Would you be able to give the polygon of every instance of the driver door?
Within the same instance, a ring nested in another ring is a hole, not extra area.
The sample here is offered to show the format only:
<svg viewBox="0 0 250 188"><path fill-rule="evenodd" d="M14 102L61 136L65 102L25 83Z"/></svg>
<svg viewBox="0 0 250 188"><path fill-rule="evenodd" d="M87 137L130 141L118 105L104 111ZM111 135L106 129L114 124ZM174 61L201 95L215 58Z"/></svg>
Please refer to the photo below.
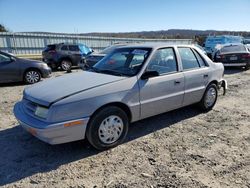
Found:
<svg viewBox="0 0 250 188"><path fill-rule="evenodd" d="M139 82L140 92L141 114L141 118L144 118L169 111L181 107L183 102L184 94L184 77L183 73L178 71L178 65L175 53L173 48L163 48L165 49L160 49L156 51L154 55L151 59L146 70L147 71L157 71L159 74L159 76L154 77L144 80L140 79Z"/></svg>

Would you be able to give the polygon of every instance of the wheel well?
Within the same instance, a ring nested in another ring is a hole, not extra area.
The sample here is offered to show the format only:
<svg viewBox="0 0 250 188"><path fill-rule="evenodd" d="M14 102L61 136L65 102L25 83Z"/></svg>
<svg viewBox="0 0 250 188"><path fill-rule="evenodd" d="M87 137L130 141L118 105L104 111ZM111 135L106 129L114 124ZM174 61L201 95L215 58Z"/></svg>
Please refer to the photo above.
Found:
<svg viewBox="0 0 250 188"><path fill-rule="evenodd" d="M69 60L72 64L72 59L69 57L62 57L62 59L61 57L59 61L61 65L61 63L64 59L65 60Z"/></svg>
<svg viewBox="0 0 250 188"><path fill-rule="evenodd" d="M26 69L23 74L23 79L24 81L26 72L33 70L38 71L40 74L42 78L43 76L43 75L41 71L42 70L37 69L39 68L34 68L33 67Z"/></svg>
<svg viewBox="0 0 250 188"><path fill-rule="evenodd" d="M211 85L212 84L216 84L214 85L218 86L218 81L214 80L210 82L207 86Z"/></svg>
<svg viewBox="0 0 250 188"><path fill-rule="evenodd" d="M95 111L91 116L91 118L98 112L104 108L108 107L109 106L115 106L121 109L127 114L129 121L129 123L132 119L132 114L129 108L126 104L119 102L111 102L113 103L109 103L102 106Z"/></svg>

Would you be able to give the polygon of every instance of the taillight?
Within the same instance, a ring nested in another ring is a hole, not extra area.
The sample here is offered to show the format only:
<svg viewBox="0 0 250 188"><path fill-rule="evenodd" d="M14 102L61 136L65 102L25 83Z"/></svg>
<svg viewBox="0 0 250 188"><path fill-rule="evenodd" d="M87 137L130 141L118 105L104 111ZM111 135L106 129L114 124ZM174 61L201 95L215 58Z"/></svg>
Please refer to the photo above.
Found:
<svg viewBox="0 0 250 188"><path fill-rule="evenodd" d="M242 58L250 58L250 54L244 54L243 53Z"/></svg>

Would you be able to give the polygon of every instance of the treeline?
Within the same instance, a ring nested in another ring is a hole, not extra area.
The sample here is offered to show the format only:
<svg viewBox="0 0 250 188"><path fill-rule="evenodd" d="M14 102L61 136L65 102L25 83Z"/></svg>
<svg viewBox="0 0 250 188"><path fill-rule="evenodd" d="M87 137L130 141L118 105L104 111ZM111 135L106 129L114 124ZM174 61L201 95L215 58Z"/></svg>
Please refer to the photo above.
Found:
<svg viewBox="0 0 250 188"><path fill-rule="evenodd" d="M7 32L8 31L5 27L4 25L0 24L0 32Z"/></svg>
<svg viewBox="0 0 250 188"><path fill-rule="evenodd" d="M207 30L204 31L202 30L197 30L179 29L172 29L168 30L152 31L130 32L112 33L99 33L97 32L80 34L83 35L101 36L112 37L119 37L124 38L122 37L131 38L154 38L152 39L158 38L163 39L190 38L194 38L197 36L219 35L239 35L245 37L250 37L250 32L242 31L227 31Z"/></svg>

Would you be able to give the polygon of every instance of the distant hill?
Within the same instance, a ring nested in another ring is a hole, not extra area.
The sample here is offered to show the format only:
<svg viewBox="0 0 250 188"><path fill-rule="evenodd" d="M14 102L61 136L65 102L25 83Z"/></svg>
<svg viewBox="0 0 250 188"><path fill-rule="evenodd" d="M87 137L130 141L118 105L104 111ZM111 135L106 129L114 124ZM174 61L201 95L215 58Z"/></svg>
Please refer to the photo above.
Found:
<svg viewBox="0 0 250 188"><path fill-rule="evenodd" d="M230 35L239 35L245 37L250 37L250 32L242 31L227 31L207 30L199 30L181 29L168 29L170 30L151 31L131 32L111 33L85 33L80 35L84 35L100 36L115 37L120 37L139 38L186 38L194 38L197 36L219 35L229 34Z"/></svg>
<svg viewBox="0 0 250 188"><path fill-rule="evenodd" d="M71 33L72 34L80 35L85 36L96 36L109 37L130 38L137 38L158 39L193 39L201 45L203 44L207 36L212 35L234 35L246 37L250 38L250 32L244 31L228 31L208 30L201 30L181 29L168 29L170 30L151 31L131 32L108 33L95 32L87 33L81 33L75 34L77 33ZM51 33L49 32L29 32L32 33ZM66 35L70 33L67 33L53 33L56 34L64 34Z"/></svg>

